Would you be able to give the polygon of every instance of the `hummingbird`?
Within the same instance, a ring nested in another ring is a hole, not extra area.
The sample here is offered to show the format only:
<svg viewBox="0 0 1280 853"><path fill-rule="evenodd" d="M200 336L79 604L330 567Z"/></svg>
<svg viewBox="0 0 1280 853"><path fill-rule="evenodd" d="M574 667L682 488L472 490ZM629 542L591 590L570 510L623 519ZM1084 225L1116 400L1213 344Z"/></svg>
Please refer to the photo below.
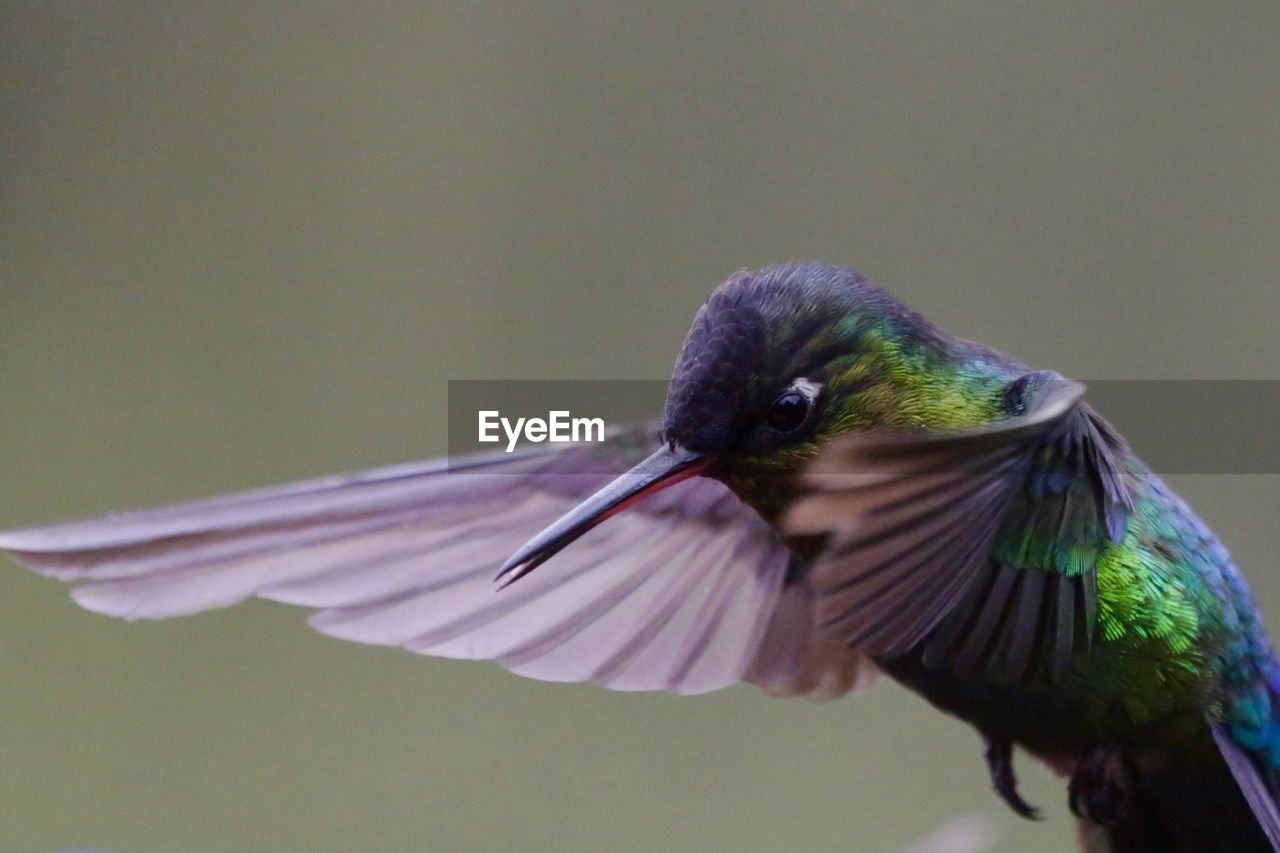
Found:
<svg viewBox="0 0 1280 853"><path fill-rule="evenodd" d="M941 330L854 271L814 261L737 272L717 287L698 311L675 364L660 420L612 430L604 441L407 464L160 508L0 533L0 547L40 574L75 584L71 596L89 610L134 620L182 616L256 597L311 608L310 625L329 636L446 657L492 660L525 677L696 695L746 681L776 695L828 700L867 688L884 674L977 730L993 789L1016 814L1039 816L1017 791L1013 751L1018 747L1062 775L1084 850L1280 850L1280 669L1245 581L1223 545L1086 401L1084 385Z"/></svg>

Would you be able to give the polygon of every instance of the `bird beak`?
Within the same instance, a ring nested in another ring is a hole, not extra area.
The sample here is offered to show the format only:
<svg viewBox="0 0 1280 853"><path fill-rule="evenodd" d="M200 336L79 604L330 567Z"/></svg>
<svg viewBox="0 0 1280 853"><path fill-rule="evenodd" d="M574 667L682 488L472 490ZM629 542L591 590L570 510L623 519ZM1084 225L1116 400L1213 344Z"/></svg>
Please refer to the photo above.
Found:
<svg viewBox="0 0 1280 853"><path fill-rule="evenodd" d="M494 579L500 590L527 574L600 523L648 496L702 473L710 463L710 458L684 449L673 443L664 446L601 489L545 529L520 548L505 561Z"/></svg>

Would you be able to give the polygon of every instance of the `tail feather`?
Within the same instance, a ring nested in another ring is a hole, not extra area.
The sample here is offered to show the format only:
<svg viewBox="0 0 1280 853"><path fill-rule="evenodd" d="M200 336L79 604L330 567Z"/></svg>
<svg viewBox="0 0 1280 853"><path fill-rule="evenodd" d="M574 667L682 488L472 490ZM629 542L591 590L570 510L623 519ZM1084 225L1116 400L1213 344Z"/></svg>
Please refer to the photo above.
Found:
<svg viewBox="0 0 1280 853"><path fill-rule="evenodd" d="M1180 750L1128 756L1126 771L1128 777L1126 810L1118 822L1105 828L1085 820L1081 822L1080 839L1084 849L1093 853L1264 853L1280 850L1280 811L1277 807L1277 788L1271 772L1258 766L1248 752L1233 741L1225 729L1211 721L1212 737Z"/></svg>
<svg viewBox="0 0 1280 853"><path fill-rule="evenodd" d="M1260 770L1253 759L1238 745L1232 740L1220 724L1211 722L1211 728L1216 744L1263 832L1275 850L1280 851L1280 810L1277 806L1277 799L1280 792L1273 772Z"/></svg>

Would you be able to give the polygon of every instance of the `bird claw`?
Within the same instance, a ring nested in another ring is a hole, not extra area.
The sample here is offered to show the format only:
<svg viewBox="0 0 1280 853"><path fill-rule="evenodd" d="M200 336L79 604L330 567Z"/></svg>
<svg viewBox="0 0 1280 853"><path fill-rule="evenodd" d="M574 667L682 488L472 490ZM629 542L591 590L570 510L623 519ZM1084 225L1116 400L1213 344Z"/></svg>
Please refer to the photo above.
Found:
<svg viewBox="0 0 1280 853"><path fill-rule="evenodd" d="M1019 816L1029 820L1041 820L1040 810L1026 802L1017 791L1017 781L1013 766L1013 747L1012 742L1004 738L984 736L985 746L985 756L995 791L1008 806Z"/></svg>
<svg viewBox="0 0 1280 853"><path fill-rule="evenodd" d="M1072 813L1105 827L1115 826L1126 814L1128 803L1128 790L1125 770L1120 750L1112 746L1101 746L1092 750L1084 756L1074 769L1069 784L1069 805Z"/></svg>

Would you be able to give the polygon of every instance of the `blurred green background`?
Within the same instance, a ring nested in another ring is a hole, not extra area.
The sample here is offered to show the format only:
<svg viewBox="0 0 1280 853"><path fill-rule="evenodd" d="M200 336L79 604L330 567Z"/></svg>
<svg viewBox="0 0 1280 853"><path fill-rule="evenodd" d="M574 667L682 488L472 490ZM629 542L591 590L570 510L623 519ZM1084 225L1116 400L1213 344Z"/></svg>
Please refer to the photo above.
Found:
<svg viewBox="0 0 1280 853"><path fill-rule="evenodd" d="M694 308L732 269L809 255L856 266L950 329L1077 377L1280 378L1280 5L1261 3L1000 3L803 4L293 3L12 3L0 5L0 385L3 413L1 526L35 523L444 452L448 378L653 378L666 376ZM695 700L538 684L496 668L340 643L307 631L301 611L260 603L180 621L130 625L76 610L60 587L5 564L0 571L0 851L89 846L125 851L578 850L888 850L953 814L990 814L1006 851L1070 848L1063 785L1024 759L1025 794L1049 813L1041 826L1013 819L989 791L976 735L893 685L828 706L770 700L746 686ZM1280 624L1280 485L1274 477L1179 477L1175 481L1241 559L1274 624Z"/></svg>

